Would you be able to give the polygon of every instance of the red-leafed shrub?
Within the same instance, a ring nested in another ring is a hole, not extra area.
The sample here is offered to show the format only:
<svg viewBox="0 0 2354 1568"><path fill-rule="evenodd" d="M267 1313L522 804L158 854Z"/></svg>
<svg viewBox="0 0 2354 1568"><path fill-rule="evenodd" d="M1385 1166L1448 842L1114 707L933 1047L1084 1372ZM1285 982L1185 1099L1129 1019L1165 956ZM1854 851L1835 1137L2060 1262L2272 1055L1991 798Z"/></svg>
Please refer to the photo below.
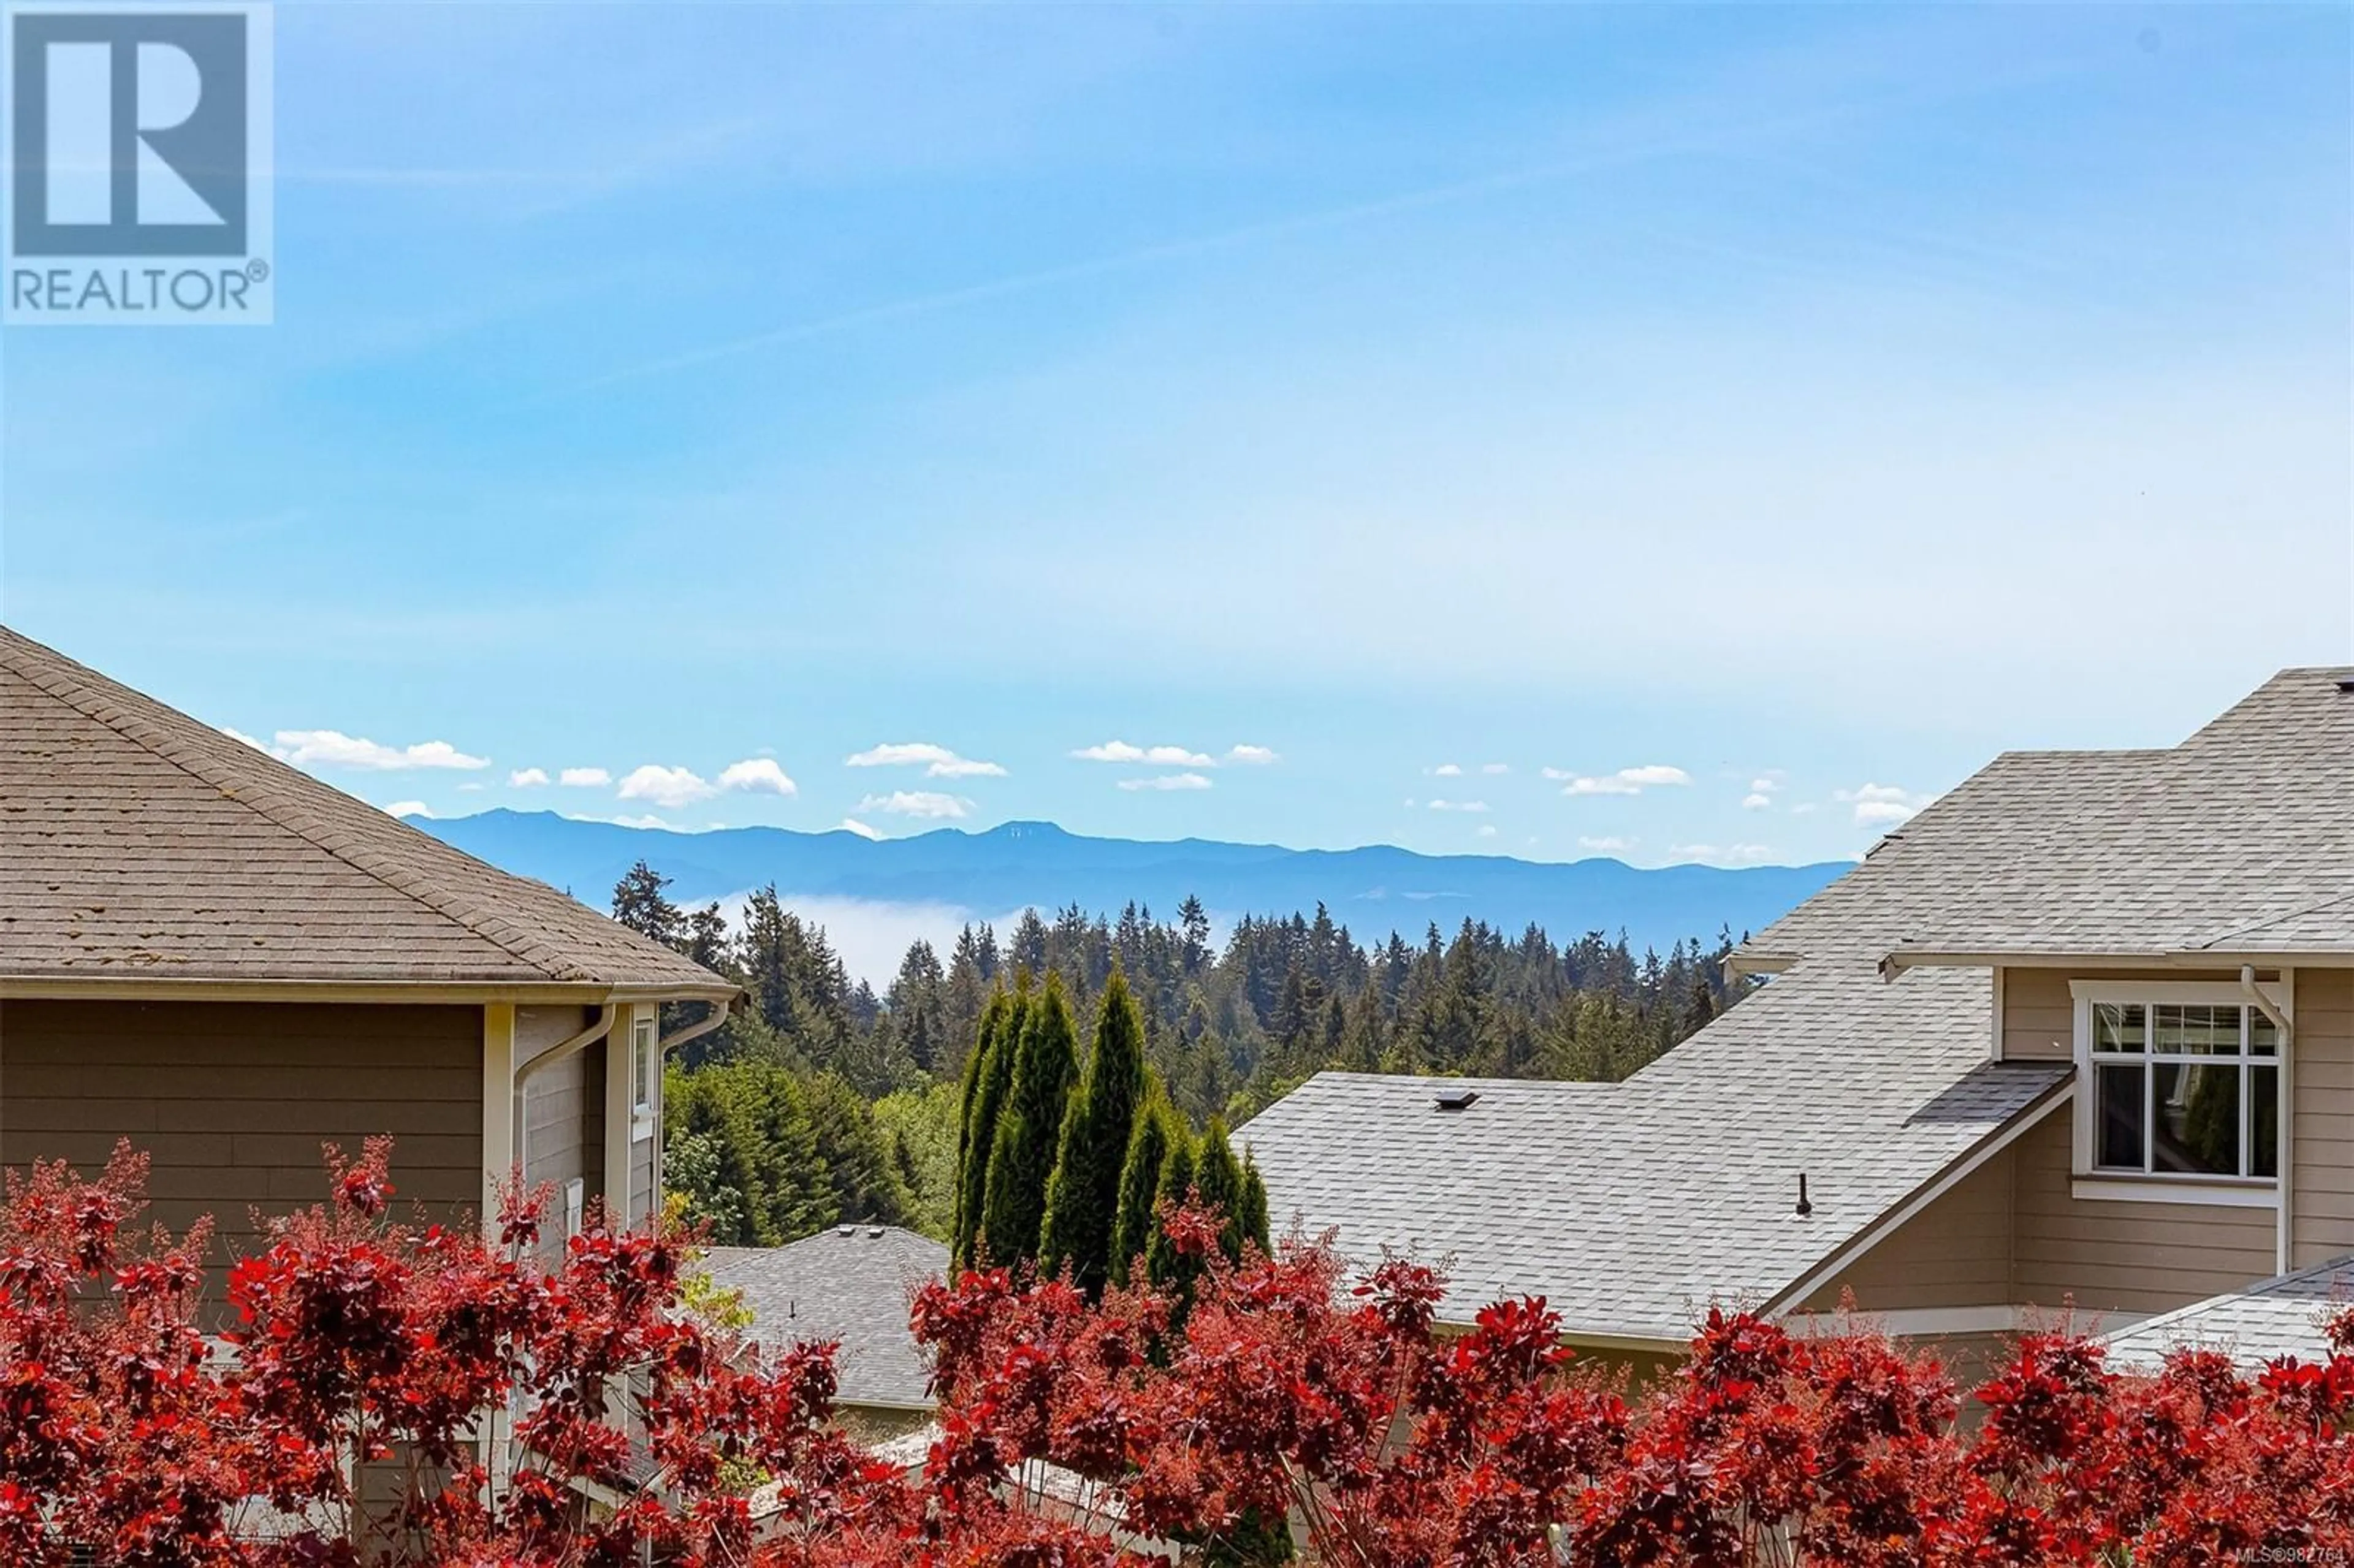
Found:
<svg viewBox="0 0 2354 1568"><path fill-rule="evenodd" d="M759 1358L681 1305L684 1238L589 1229L552 1272L537 1265L535 1205L510 1192L499 1239L398 1219L385 1147L330 1159L327 1204L274 1224L255 1250L207 1298L205 1229L176 1237L140 1224L144 1161L125 1151L92 1182L51 1165L10 1179L0 1219L0 1563L154 1565L752 1565L756 1568L1105 1568L1174 1552L1204 1563L1305 1560L1363 1568L1543 1564L1824 1565L2150 1564L2354 1561L2354 1317L2338 1320L2329 1358L2243 1374L2215 1352L2182 1351L2152 1378L2111 1373L2097 1344L2066 1329L2030 1334L1976 1394L1984 1418L1956 1429L1957 1394L1946 1372L1853 1323L1797 1336L1751 1314L1712 1312L1678 1370L1643 1387L1571 1358L1543 1300L1496 1302L1462 1332L1436 1329L1441 1277L1402 1259L1354 1279L1329 1245L1296 1242L1229 1262L1214 1215L1180 1209L1161 1230L1191 1260L1184 1308L1141 1283L1089 1300L1066 1282L970 1272L919 1293L913 1324L936 1360L939 1433L917 1479L877 1465L830 1429L831 1347Z"/></svg>

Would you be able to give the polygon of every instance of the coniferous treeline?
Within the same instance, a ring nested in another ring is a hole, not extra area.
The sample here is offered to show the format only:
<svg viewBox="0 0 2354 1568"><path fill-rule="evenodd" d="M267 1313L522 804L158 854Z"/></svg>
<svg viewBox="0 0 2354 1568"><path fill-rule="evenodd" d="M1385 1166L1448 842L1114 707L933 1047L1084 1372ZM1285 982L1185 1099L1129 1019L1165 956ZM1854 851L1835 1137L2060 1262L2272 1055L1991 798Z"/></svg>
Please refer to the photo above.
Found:
<svg viewBox="0 0 2354 1568"><path fill-rule="evenodd" d="M1003 938L986 922L965 926L944 957L928 941L912 943L885 991L852 980L822 928L786 909L773 887L754 894L734 928L716 905L684 910L666 897L667 880L641 862L614 889L615 917L744 983L752 1001L672 1063L665 1132L667 1177L725 1242L769 1245L843 1220L902 1224L951 1237L971 1174L961 1158L970 1074L984 1065L983 1020L998 992L1039 1001L1053 980L1070 1021L1097 1018L1116 971L1132 999L1138 1059L1173 1122L1192 1128L1219 1116L1235 1126L1317 1071L1331 1069L1617 1081L1638 1070L1739 999L1722 969L1734 936L1680 941L1664 956L1593 930L1561 945L1533 924L1515 937L1468 918L1448 937L1434 922L1417 944L1395 933L1364 943L1326 912L1244 918L1215 946L1206 911L1192 897L1166 922L1133 904L1113 919L1069 907L1048 918L1026 910ZM1088 1065L1076 1026L1044 1041L1027 1112L1039 1116L1076 1093ZM1042 1184L1056 1165L1053 1147L1023 1155ZM999 1094L1011 1093L1015 1060L1007 1058Z"/></svg>

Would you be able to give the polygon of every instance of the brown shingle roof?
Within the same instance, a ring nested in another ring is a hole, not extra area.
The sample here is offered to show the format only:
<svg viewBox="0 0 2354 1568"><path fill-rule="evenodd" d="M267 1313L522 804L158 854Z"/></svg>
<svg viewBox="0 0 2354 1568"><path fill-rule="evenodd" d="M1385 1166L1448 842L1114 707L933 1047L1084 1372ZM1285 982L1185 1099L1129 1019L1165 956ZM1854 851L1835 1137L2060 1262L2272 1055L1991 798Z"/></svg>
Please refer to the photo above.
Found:
<svg viewBox="0 0 2354 1568"><path fill-rule="evenodd" d="M716 996L733 989L721 978L607 919L549 886L493 868L211 727L0 626L0 981L146 980L620 986Z"/></svg>

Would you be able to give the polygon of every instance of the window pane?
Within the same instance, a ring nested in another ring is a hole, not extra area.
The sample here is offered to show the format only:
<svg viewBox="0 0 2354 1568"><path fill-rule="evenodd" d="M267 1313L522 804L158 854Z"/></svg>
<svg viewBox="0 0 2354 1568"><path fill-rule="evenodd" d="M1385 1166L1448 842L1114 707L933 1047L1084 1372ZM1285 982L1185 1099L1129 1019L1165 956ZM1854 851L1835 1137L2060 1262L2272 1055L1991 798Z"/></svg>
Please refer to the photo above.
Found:
<svg viewBox="0 0 2354 1568"><path fill-rule="evenodd" d="M2153 1050L2159 1053L2185 1054L2237 1054L2240 1050L2240 1007L2226 1005L2160 1005L2153 1008Z"/></svg>
<svg viewBox="0 0 2354 1568"><path fill-rule="evenodd" d="M2252 1012L2249 1016L2251 1049L2253 1054L2270 1056L2278 1054L2278 1031L2273 1022L2260 1012Z"/></svg>
<svg viewBox="0 0 2354 1568"><path fill-rule="evenodd" d="M2252 1069L2250 1091L2253 1098L2251 1112L2253 1145L2250 1175L2276 1179L2278 1171L2277 1122L2278 1104L2277 1068L2261 1066Z"/></svg>
<svg viewBox="0 0 2354 1568"><path fill-rule="evenodd" d="M2145 1047L2145 1024L2144 1009L2141 1004L2099 1002L2092 1007L2093 1051L2104 1053L2141 1053Z"/></svg>
<svg viewBox="0 0 2354 1568"><path fill-rule="evenodd" d="M2097 1087L2094 1137L2094 1164L2106 1169L2144 1170L2145 1068L2138 1066L2103 1066L2095 1069Z"/></svg>
<svg viewBox="0 0 2354 1568"><path fill-rule="evenodd" d="M2239 1096L2241 1070L2236 1065L2153 1064L2155 1126L2152 1142L2153 1171L2236 1176L2241 1173Z"/></svg>

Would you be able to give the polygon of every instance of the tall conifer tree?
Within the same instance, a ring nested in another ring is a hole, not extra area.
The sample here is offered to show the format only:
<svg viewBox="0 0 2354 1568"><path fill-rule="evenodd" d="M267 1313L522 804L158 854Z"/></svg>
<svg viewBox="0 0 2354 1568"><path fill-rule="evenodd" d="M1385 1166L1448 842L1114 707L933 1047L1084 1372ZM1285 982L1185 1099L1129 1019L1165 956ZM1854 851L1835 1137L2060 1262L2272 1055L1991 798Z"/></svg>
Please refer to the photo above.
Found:
<svg viewBox="0 0 2354 1568"><path fill-rule="evenodd" d="M1155 1211L1162 1167L1172 1142L1185 1135L1157 1081L1149 1086L1147 1099L1136 1118L1123 1163L1109 1253L1109 1278L1117 1286L1130 1284L1132 1266L1148 1255L1155 1230Z"/></svg>
<svg viewBox="0 0 2354 1568"><path fill-rule="evenodd" d="M1202 1207L1216 1211L1223 1217L1219 1244L1230 1261L1239 1261L1244 1223L1245 1184L1243 1171L1233 1152L1226 1125L1222 1117L1212 1117L1203 1135L1195 1181Z"/></svg>
<svg viewBox="0 0 2354 1568"><path fill-rule="evenodd" d="M1099 1297L1110 1275L1124 1162L1146 1087L1143 1022L1120 969L1114 968L1101 1001L1093 1049L1063 1121L1055 1168L1049 1181L1039 1254L1041 1268L1051 1275L1068 1264L1075 1280L1091 1298Z"/></svg>
<svg viewBox="0 0 2354 1568"><path fill-rule="evenodd" d="M960 1172L960 1191L961 1219L954 1261L960 1266L970 1266L980 1261L976 1245L985 1219L989 1165L999 1127L1005 1118L1023 1025L1030 1001L1025 987L1008 997L1001 991L991 999L998 1021L978 1071L971 1117L966 1131L965 1158Z"/></svg>
<svg viewBox="0 0 2354 1568"><path fill-rule="evenodd" d="M1023 1020L1010 1086L993 1132L981 1212L981 1240L993 1264L1011 1265L1036 1259L1049 1177L1052 1173L1071 1086L1076 1075L1076 1029L1060 974L1050 972L1043 994L1029 1002Z"/></svg>

